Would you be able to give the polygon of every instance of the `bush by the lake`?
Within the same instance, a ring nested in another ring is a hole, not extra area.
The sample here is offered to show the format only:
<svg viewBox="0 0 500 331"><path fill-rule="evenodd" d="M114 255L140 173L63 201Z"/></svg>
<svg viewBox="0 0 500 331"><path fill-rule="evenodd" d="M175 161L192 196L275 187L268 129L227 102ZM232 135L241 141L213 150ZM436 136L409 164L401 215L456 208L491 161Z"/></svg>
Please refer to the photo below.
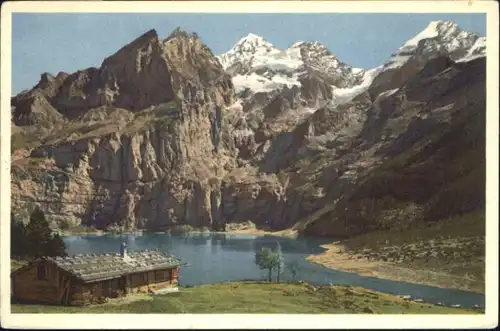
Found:
<svg viewBox="0 0 500 331"><path fill-rule="evenodd" d="M43 212L38 207L31 213L29 223L25 226L22 222L18 220L11 213L11 256L14 257L24 259L37 258L43 256L63 256L67 255L65 245L59 234L53 234Z"/></svg>

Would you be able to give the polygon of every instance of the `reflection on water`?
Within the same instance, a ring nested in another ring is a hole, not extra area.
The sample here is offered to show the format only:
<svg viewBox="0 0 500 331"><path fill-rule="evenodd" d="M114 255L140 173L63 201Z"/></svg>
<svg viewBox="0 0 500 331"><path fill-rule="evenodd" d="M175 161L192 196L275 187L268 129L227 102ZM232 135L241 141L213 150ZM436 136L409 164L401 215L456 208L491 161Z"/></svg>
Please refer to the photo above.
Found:
<svg viewBox="0 0 500 331"><path fill-rule="evenodd" d="M326 241L311 238L301 239L294 239L268 236L240 235L217 233L213 234L200 232L175 235L163 233L136 233L95 236L91 235L62 237L68 248L68 254L90 253L119 252L120 242L125 241L130 250L157 249L161 251L168 251L178 256L190 265L181 269L179 278L182 285L195 285L237 280L258 279L267 280L267 271L259 269L254 263L255 252L264 247L274 248L279 240L285 259L285 269L280 277L283 280L292 280L293 276L289 266L293 264L296 271L295 279L300 279L317 284L335 284L359 286L382 292L403 295L411 295L415 298L420 298L433 303L441 302L448 305L459 304L465 307L471 307L477 305L484 307L484 295L456 290L437 288L421 285L385 280L329 269L305 260L308 255L320 253L324 250L319 246Z"/></svg>

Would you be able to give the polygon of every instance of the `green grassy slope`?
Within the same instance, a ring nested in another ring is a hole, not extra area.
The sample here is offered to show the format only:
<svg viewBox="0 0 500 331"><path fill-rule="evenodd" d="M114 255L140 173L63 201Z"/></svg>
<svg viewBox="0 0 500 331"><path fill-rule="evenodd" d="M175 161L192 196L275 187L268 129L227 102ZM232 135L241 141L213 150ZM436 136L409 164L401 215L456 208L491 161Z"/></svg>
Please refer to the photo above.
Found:
<svg viewBox="0 0 500 331"><path fill-rule="evenodd" d="M305 284L284 284L253 282L234 282L200 286L191 288L182 288L179 292L161 296L141 295L136 300L124 299L122 303L116 302L110 302L100 305L79 308L73 307L12 304L12 313L166 313L258 313L263 314L284 313L291 314L295 313L352 314L362 313L397 314L476 314L482 311L438 306L425 303L418 303L404 300L392 295L380 293L360 288L340 286L330 286L318 287Z"/></svg>

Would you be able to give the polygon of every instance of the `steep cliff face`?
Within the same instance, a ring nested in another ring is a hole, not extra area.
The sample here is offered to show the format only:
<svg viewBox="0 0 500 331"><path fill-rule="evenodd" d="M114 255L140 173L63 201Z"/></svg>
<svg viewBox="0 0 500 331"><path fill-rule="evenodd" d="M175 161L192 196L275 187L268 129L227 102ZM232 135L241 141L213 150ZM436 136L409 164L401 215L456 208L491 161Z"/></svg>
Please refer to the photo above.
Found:
<svg viewBox="0 0 500 331"><path fill-rule="evenodd" d="M225 135L222 109L231 103L233 95L232 83L208 48L202 44L197 36L177 30L164 41L159 41L155 31L150 31L105 60L100 69L90 69L66 77L62 84L43 90L44 81L27 94L45 94L45 100L53 104L51 109L64 124L64 128L47 133L38 145L33 143L30 157L13 162L13 207L18 210L28 210L27 205L40 204L54 223L68 222L74 225L82 223L105 228L115 225L136 228L159 228L176 222L210 226L212 220L209 179L223 176L233 166L236 154L231 141ZM14 99L14 121L24 113L36 123L36 113L24 108ZM26 122L16 121L20 126Z"/></svg>
<svg viewBox="0 0 500 331"><path fill-rule="evenodd" d="M151 30L106 59L99 68L91 68L71 74L43 75L35 87L12 98L12 207L17 214L26 214L36 205L41 207L55 226L85 224L104 229L125 228L162 229L177 223L220 228L225 223L252 221L259 226L278 230L295 226L306 234L343 237L383 229L429 223L457 214L480 210L484 205L485 40L445 22L436 22L400 48L385 65L369 70L355 69L343 63L323 45L313 42L298 42L282 52L255 34L245 37L225 54L215 57L196 35L177 30L163 41Z"/></svg>

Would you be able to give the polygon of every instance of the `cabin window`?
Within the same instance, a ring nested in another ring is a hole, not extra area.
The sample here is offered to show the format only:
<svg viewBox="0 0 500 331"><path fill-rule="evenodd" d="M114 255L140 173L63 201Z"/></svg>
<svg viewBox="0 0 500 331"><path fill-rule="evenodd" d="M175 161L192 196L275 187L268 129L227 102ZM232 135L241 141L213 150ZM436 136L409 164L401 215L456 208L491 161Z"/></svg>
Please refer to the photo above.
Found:
<svg viewBox="0 0 500 331"><path fill-rule="evenodd" d="M37 267L37 279L40 280L45 280L46 278L46 270L44 265L43 264L39 264Z"/></svg>
<svg viewBox="0 0 500 331"><path fill-rule="evenodd" d="M147 273L147 272L143 273L139 273L132 275L132 281L134 285L143 285L148 284Z"/></svg>

